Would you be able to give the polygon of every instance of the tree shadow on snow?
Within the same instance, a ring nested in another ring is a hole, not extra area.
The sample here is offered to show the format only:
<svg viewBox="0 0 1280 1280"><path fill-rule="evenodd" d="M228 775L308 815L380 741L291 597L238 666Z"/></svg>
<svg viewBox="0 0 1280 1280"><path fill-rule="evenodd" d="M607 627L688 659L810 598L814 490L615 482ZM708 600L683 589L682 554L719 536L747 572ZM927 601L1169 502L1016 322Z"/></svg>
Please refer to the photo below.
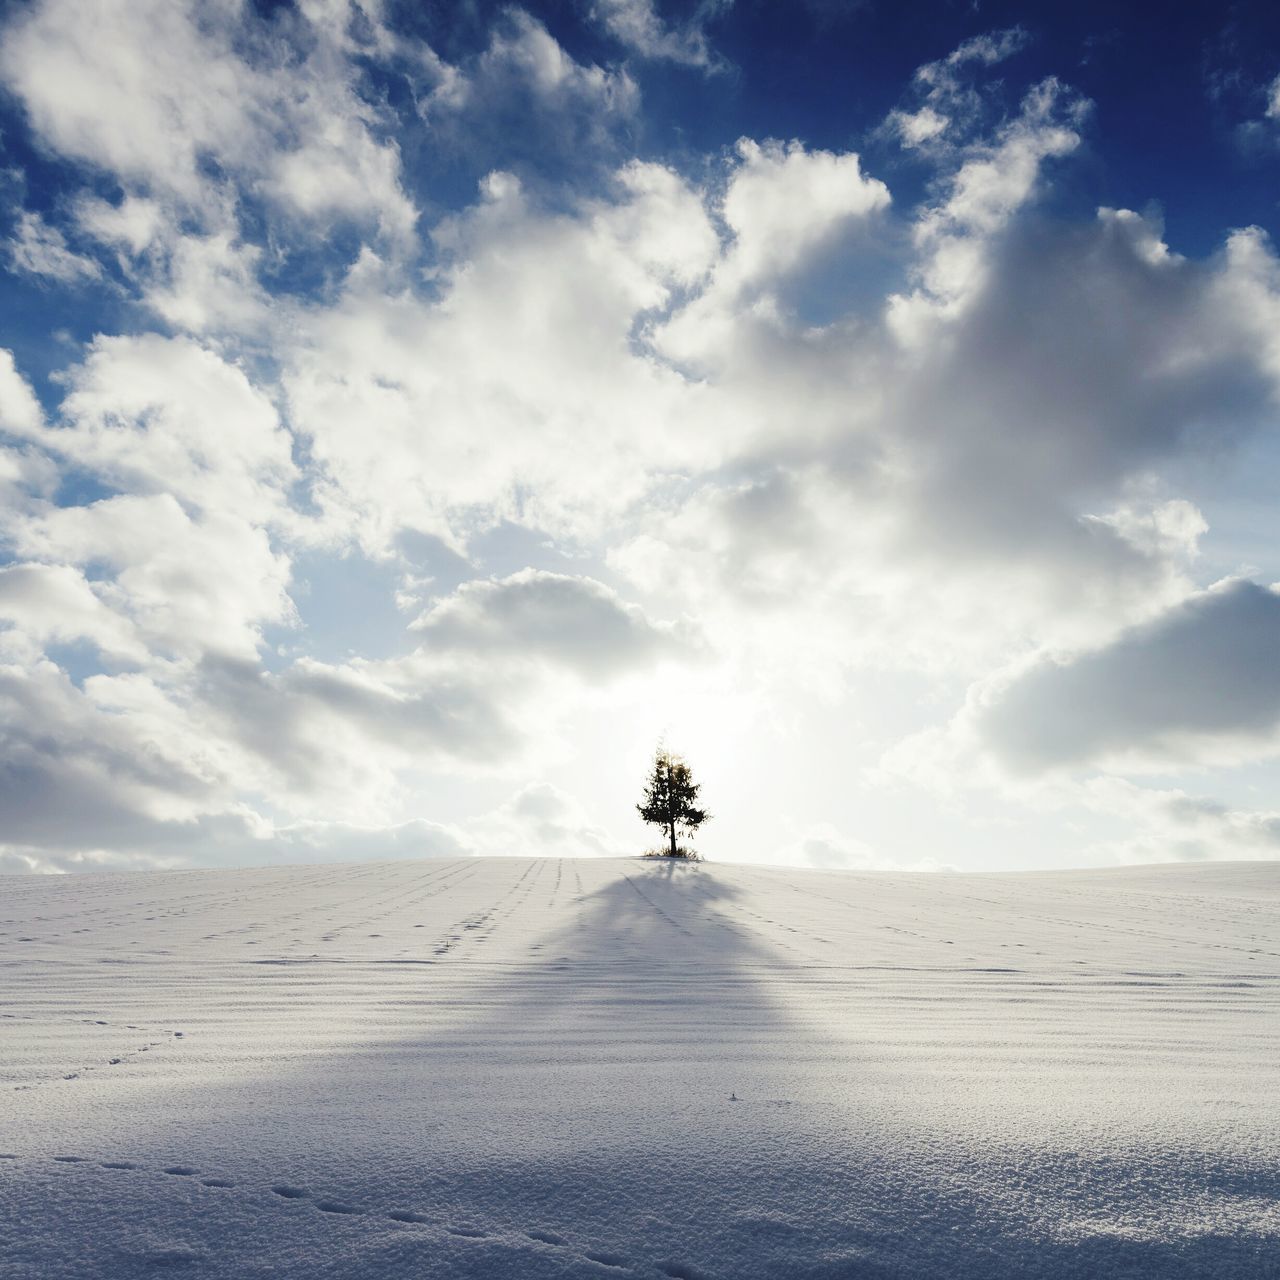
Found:
<svg viewBox="0 0 1280 1280"><path fill-rule="evenodd" d="M422 1275L506 1275L499 1249L533 1250L525 1275L558 1256L573 1275L626 1267L646 1276L877 1280L890 1277L1237 1277L1248 1280L1276 1274L1256 1235L1182 1231L1177 1206L1208 1196L1253 1199L1277 1192L1275 1174L1232 1189L1214 1161L1175 1169L1076 1154L1070 1170L1031 1152L1021 1166L1004 1151L899 1132L856 1104L872 1066L851 1053L856 1027L834 1037L807 997L794 998L803 955L764 942L752 903L714 866L635 861L582 868L588 884L547 901L545 881L523 878L437 962L404 971L364 1041L337 1052L299 1056L242 1092L228 1088L188 1134L196 1151L216 1150L220 1133L258 1134L262 1167L281 1182L320 1190L368 1211L369 1222L400 1214L397 1238L359 1241L362 1274L392 1274L411 1261ZM416 1252L412 1227L418 1218L450 1235L448 1256ZM551 919L551 929L521 936L521 919ZM1167 1234L1157 1222L1162 1196L1171 1212ZM1145 1211L1138 1227L1121 1221L1135 1204Z"/></svg>

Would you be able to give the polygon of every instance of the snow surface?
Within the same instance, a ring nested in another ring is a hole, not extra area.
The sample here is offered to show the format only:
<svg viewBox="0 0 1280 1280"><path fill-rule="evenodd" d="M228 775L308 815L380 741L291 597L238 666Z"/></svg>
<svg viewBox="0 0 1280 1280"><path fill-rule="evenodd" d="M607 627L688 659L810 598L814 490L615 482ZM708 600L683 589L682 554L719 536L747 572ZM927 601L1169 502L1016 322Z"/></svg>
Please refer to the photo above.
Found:
<svg viewBox="0 0 1280 1280"><path fill-rule="evenodd" d="M1154 1277L1280 1276L1280 864L1208 864L1048 874L903 876L610 860L508 859L0 879L0 1277L517 1277Z"/></svg>

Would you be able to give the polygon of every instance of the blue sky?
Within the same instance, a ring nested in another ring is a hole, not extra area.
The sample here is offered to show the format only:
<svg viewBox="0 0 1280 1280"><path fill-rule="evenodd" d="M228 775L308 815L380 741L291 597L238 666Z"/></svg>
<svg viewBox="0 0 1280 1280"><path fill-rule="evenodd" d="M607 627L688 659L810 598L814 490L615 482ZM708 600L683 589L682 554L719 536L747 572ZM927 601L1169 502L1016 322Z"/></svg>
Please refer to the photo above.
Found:
<svg viewBox="0 0 1280 1280"><path fill-rule="evenodd" d="M0 869L45 871L439 854L633 853L649 839L632 806L657 739L689 756L714 816L699 841L714 858L860 868L1000 868L1277 855L1280 695L1275 496L1280 381L1280 19L1273 6L801 3L581 0L545 5L35 0L0 12L4 328L0 350Z"/></svg>

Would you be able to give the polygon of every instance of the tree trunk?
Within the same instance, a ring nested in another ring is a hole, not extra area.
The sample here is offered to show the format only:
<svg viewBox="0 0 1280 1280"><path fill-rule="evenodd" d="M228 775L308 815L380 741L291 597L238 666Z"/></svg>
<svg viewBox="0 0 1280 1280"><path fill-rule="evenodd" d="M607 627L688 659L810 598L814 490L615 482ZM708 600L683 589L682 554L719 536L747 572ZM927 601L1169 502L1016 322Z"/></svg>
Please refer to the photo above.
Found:
<svg viewBox="0 0 1280 1280"><path fill-rule="evenodd" d="M672 821L669 825L670 849L670 856L674 858L678 856L677 852L676 835L676 824Z"/></svg>

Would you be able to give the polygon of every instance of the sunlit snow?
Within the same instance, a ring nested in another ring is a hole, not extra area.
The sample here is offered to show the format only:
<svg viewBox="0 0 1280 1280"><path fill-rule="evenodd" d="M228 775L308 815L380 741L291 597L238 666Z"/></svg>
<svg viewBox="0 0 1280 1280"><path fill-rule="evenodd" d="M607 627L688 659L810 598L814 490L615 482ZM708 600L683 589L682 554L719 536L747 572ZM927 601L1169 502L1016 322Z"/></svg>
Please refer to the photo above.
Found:
<svg viewBox="0 0 1280 1280"><path fill-rule="evenodd" d="M459 860L0 880L0 1278L188 1276L211 1277L870 1277L1261 1276L1275 1273L1280 1220L1280 868L1273 864L1184 865L1058 873L912 876L613 860Z"/></svg>

